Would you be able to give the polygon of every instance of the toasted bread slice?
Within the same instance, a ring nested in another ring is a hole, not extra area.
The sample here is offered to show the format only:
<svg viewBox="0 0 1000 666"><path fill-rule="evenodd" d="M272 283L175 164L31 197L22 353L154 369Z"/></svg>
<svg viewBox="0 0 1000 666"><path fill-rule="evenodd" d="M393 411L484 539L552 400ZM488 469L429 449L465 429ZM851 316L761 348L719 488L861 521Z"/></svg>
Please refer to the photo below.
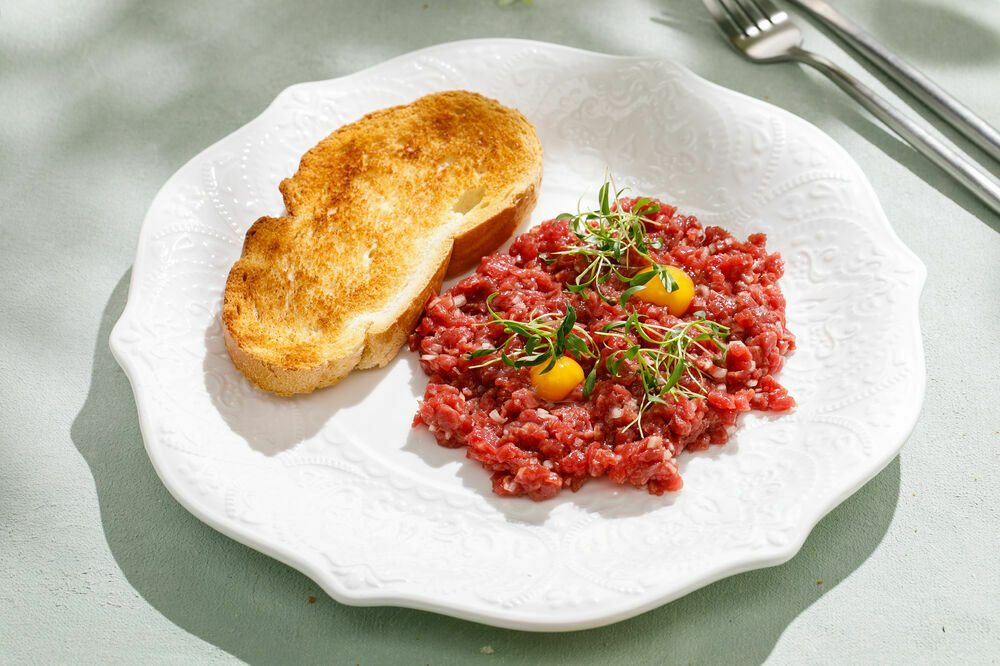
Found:
<svg viewBox="0 0 1000 666"><path fill-rule="evenodd" d="M533 127L520 113L473 92L453 91L427 95L410 104L377 111L333 132L303 156L297 173L280 184L288 214L280 218L262 217L247 230L241 258L233 265L226 284L223 313L226 346L235 365L260 388L282 395L307 392L339 382L351 369L382 366L395 355L416 322L429 296L438 289L444 276L465 271L506 240L534 207L542 174L542 148Z"/></svg>

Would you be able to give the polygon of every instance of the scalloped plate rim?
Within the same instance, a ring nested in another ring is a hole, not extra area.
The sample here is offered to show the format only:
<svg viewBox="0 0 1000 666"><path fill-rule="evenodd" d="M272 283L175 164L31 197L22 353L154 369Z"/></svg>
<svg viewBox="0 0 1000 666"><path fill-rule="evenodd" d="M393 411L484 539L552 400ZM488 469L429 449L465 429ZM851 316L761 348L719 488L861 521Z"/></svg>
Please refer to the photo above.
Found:
<svg viewBox="0 0 1000 666"><path fill-rule="evenodd" d="M565 614L556 619L535 614L500 612L488 606L474 606L464 603L445 603L429 594L382 594L351 591L307 560L214 517L188 498L175 478L164 466L158 448L150 445L151 415L140 395L146 389L136 382L132 356L121 338L121 331L132 317L138 282L145 270L141 251L151 230L150 219L166 191L193 165L218 148L261 123L280 102L297 89L320 84L342 83L420 56L482 46L516 46L567 52L583 57L621 62L665 61L699 83L711 87L727 98L743 100L805 127L824 138L830 148L839 152L858 173L859 181L875 204L875 217L916 274L915 288L908 293L912 327L919 332L919 300L928 274L924 263L904 244L890 224L871 185L860 166L845 149L814 124L782 108L712 82L671 59L662 57L612 55L558 44L523 39L489 38L453 41L419 49L336 78L295 83L281 90L260 114L190 158L172 174L154 196L140 228L126 304L108 339L112 353L129 380L137 410L144 446L158 477L177 502L201 521L234 540L286 564L313 580L336 601L351 606L394 606L423 610L503 628L531 631L572 631L599 627L635 617L724 578L744 572L782 564L795 556L820 520L877 475L896 457L916 424L925 395L926 372L922 341L917 344L913 365L916 371L917 397L906 414L895 419L894 446L886 448L884 455L857 475L853 483L845 484L828 502L805 515L796 526L796 533L783 545L771 545L760 550L760 556L722 564L706 574L698 576L659 595L650 595L639 603L620 605L609 612L600 608Z"/></svg>

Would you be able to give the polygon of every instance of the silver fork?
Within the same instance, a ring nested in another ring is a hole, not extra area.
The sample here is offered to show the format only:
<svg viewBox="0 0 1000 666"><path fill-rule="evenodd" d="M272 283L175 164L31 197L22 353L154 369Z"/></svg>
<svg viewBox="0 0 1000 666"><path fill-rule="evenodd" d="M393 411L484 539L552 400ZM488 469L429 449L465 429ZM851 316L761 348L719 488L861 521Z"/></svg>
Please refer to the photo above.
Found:
<svg viewBox="0 0 1000 666"><path fill-rule="evenodd" d="M937 136L916 123L880 96L825 57L800 48L803 40L801 32L784 11L777 8L768 0L703 0L704 4L732 45L750 60L763 63L793 61L809 65L827 76L839 87L924 155L965 186L996 213L1000 215L1000 183L982 170L969 158Z"/></svg>

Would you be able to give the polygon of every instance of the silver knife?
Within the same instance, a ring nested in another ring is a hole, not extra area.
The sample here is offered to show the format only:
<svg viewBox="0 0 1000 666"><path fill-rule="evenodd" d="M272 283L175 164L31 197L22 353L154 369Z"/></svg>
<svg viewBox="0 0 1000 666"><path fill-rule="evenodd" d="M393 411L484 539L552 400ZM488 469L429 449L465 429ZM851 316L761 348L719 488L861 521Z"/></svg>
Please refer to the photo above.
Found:
<svg viewBox="0 0 1000 666"><path fill-rule="evenodd" d="M827 27L970 140L1000 163L1000 132L928 78L851 21L840 14L824 0L789 0L800 7Z"/></svg>

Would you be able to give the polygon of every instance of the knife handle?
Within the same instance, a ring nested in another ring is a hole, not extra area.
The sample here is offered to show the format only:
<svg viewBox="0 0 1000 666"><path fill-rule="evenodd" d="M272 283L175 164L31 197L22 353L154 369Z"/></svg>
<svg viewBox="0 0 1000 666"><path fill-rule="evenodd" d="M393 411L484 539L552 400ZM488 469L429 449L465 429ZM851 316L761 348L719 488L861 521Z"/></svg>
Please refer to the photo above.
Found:
<svg viewBox="0 0 1000 666"><path fill-rule="evenodd" d="M824 0L790 0L822 23L919 100L994 159L1000 162L1000 132L920 72L851 21L840 14Z"/></svg>

